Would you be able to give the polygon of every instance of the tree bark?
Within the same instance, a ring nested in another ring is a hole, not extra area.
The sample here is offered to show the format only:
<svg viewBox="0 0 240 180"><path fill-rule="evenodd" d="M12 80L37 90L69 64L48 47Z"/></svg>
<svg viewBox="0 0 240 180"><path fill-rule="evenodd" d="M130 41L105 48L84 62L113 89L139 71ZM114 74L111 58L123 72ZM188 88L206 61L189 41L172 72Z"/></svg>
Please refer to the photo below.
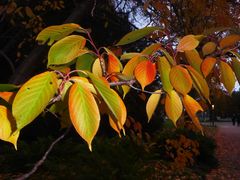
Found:
<svg viewBox="0 0 240 180"><path fill-rule="evenodd" d="M46 45L36 45L36 46L31 52L27 58L22 62L16 70L14 74L10 77L9 82L9 83L16 84L21 84L25 82L27 80L39 70L39 67L41 67L44 65L43 61L46 56L49 49L50 48ZM80 2L75 2L75 7L70 16L66 19L64 23L80 23L83 18L84 17L91 12L91 6L93 5L93 1L91 0L84 0Z"/></svg>

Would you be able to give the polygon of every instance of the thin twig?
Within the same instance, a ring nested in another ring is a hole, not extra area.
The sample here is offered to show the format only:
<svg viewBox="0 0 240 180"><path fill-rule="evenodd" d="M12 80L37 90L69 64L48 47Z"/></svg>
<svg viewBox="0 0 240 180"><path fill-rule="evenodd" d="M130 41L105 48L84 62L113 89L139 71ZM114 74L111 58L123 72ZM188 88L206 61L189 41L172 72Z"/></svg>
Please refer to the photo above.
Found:
<svg viewBox="0 0 240 180"><path fill-rule="evenodd" d="M96 1L98 0L94 0L94 4L92 9L91 11L91 15L93 18L94 14L94 11L96 7Z"/></svg>
<svg viewBox="0 0 240 180"><path fill-rule="evenodd" d="M39 160L29 172L15 179L16 180L24 180L28 178L35 173L38 169L45 161L48 155L56 144L66 136L66 135L69 131L71 127L69 127L63 134L54 141L52 143L48 149L45 153L43 157Z"/></svg>
<svg viewBox="0 0 240 180"><path fill-rule="evenodd" d="M1 50L0 49L0 53L8 63L12 71L13 74L15 72L15 68L14 65L9 57Z"/></svg>

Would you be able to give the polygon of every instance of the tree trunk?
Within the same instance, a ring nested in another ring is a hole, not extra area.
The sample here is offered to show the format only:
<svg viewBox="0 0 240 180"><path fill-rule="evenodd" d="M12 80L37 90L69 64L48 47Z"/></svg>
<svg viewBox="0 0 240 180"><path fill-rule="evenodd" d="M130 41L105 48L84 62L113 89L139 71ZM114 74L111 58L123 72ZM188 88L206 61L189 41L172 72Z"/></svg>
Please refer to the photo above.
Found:
<svg viewBox="0 0 240 180"><path fill-rule="evenodd" d="M44 63L43 64L43 60L46 56L49 49L50 48L46 45L41 45L43 46L36 45L36 46L31 52L27 58L22 62L16 70L14 74L10 77L9 82L9 83L16 84L21 84L25 82L27 80L39 70L39 67L43 67ZM65 21L64 23L80 23L83 18L86 14L90 14L91 8L92 4L93 6L93 1L91 0L83 0L83 1L75 3L75 8L70 15Z"/></svg>

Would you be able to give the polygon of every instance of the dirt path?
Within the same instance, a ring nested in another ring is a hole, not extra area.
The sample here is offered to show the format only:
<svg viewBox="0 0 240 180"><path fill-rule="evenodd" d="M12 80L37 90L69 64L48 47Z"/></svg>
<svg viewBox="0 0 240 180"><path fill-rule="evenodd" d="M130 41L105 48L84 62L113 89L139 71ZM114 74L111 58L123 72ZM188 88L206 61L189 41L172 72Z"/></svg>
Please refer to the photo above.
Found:
<svg viewBox="0 0 240 180"><path fill-rule="evenodd" d="M234 126L233 127L231 123L218 123L217 126L216 139L218 148L217 149L217 157L219 161L219 166L218 168L213 170L207 175L206 179L209 180L240 180L240 127Z"/></svg>

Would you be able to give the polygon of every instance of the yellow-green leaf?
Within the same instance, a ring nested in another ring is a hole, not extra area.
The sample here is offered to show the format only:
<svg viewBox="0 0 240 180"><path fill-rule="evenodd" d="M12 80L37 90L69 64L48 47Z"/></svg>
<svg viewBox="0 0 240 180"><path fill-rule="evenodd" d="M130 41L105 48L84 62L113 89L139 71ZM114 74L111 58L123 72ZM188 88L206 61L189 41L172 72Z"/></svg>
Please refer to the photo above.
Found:
<svg viewBox="0 0 240 180"><path fill-rule="evenodd" d="M179 92L184 95L185 95L191 90L192 86L192 81L191 77L186 69L182 67L179 65L177 65L172 68L170 72L170 81L173 87Z"/></svg>
<svg viewBox="0 0 240 180"><path fill-rule="evenodd" d="M146 28L139 29L126 34L116 45L118 46L121 45L125 45L136 41L148 35L154 31L159 30L161 29L158 27L144 27Z"/></svg>
<svg viewBox="0 0 240 180"><path fill-rule="evenodd" d="M77 35L71 35L62 39L57 42L52 46L51 47L48 54L48 66L53 65L60 65L65 64L70 62L79 56L85 54L89 52L88 50L82 49L84 48L86 43L86 39L84 37Z"/></svg>
<svg viewBox="0 0 240 180"><path fill-rule="evenodd" d="M92 151L92 147L91 145L92 141L96 134L98 130L100 122L100 115L98 107L93 95L92 94L88 89L78 83L75 83L71 88L69 94L69 112L72 123L78 133L88 144L90 151Z"/></svg>
<svg viewBox="0 0 240 180"><path fill-rule="evenodd" d="M124 60L131 59L136 56L140 56L141 54L142 53L137 53L134 52L130 53L126 53L122 55L121 54L120 60Z"/></svg>
<svg viewBox="0 0 240 180"><path fill-rule="evenodd" d="M235 73L237 79L240 84L240 61L238 60L236 59L238 58L232 58L232 66Z"/></svg>
<svg viewBox="0 0 240 180"><path fill-rule="evenodd" d="M230 47L237 43L239 40L240 42L240 35L230 35L224 38L220 41L220 48L223 49L227 47Z"/></svg>
<svg viewBox="0 0 240 180"><path fill-rule="evenodd" d="M221 73L220 78L221 82L225 85L224 86L227 90L230 95L231 95L235 85L236 80L235 75L231 67L226 63L222 61L220 61L220 75Z"/></svg>
<svg viewBox="0 0 240 180"><path fill-rule="evenodd" d="M103 73L100 60L99 59L98 57L94 62L92 66L92 73L97 76L100 77L104 76L103 75Z"/></svg>
<svg viewBox="0 0 240 180"><path fill-rule="evenodd" d="M93 54L86 53L88 54L84 54L78 57L76 63L76 69L79 70L85 70L90 71L92 70L92 66L96 58ZM78 72L79 76L86 77L86 75L84 73Z"/></svg>
<svg viewBox="0 0 240 180"><path fill-rule="evenodd" d="M194 36L195 35L188 35L186 36L185 36L180 40L178 45L177 47L177 51L180 52L189 51L194 49L198 46L199 42Z"/></svg>
<svg viewBox="0 0 240 180"><path fill-rule="evenodd" d="M197 50L196 49L189 51L185 51L185 55L189 64L196 70L200 73L201 73L201 66L202 60Z"/></svg>
<svg viewBox="0 0 240 180"><path fill-rule="evenodd" d="M19 135L19 130L15 131L16 129L16 123L10 111L5 107L1 105L0 106L0 138L1 140L9 142L13 144L16 150L17 150L17 142Z"/></svg>
<svg viewBox="0 0 240 180"><path fill-rule="evenodd" d="M202 48L203 55L205 56L214 52L215 51L217 46L216 43L212 42L207 42Z"/></svg>
<svg viewBox="0 0 240 180"><path fill-rule="evenodd" d="M173 122L175 126L177 121L181 115L183 110L183 108L181 100L179 96L175 90L173 90L168 93L167 93L165 101L165 111L167 115Z"/></svg>
<svg viewBox="0 0 240 180"><path fill-rule="evenodd" d="M160 74L161 78L161 80L163 85L163 89L167 92L171 91L173 88L170 82L169 74L170 74L171 67L167 59L165 58L167 57L159 57L158 62L157 60L158 70Z"/></svg>
<svg viewBox="0 0 240 180"><path fill-rule="evenodd" d="M208 58L204 59L201 65L201 70L205 78L206 77L210 74L210 73L216 64L217 61L216 58L210 57L206 57Z"/></svg>
<svg viewBox="0 0 240 180"><path fill-rule="evenodd" d="M194 87L200 95L204 97L209 101L210 101L209 98L210 93L208 85L206 81L203 76L199 73L193 68L190 66L186 66L190 74L193 81L193 85Z"/></svg>
<svg viewBox="0 0 240 180"><path fill-rule="evenodd" d="M0 92L9 91L15 91L19 89L21 87L13 84L0 84Z"/></svg>
<svg viewBox="0 0 240 180"><path fill-rule="evenodd" d="M51 72L45 72L40 74L33 77L23 85L17 93L14 99L12 107L12 112L15 119L16 119L17 129L21 129L34 120L44 109L48 104L49 102L54 96L57 91L58 87L57 82L57 77L55 73Z"/></svg>
<svg viewBox="0 0 240 180"><path fill-rule="evenodd" d="M136 67L134 71L134 74L136 78L141 85L142 89L142 91L145 87L146 86L153 82L155 80L156 72L156 67L155 63L149 62L151 61L145 60L147 61L143 61L139 63Z"/></svg>
<svg viewBox="0 0 240 180"><path fill-rule="evenodd" d="M66 24L60 25L50 26L42 30L38 35L36 39L38 41L42 44L46 43L48 40L48 45L51 45L55 42L53 41L57 41L67 36L76 30L80 29L83 30L85 30L79 26L79 25L71 23L68 24Z"/></svg>
<svg viewBox="0 0 240 180"><path fill-rule="evenodd" d="M198 118L196 114L199 111L203 111L203 110L199 103L190 96L189 95L185 95L183 98L183 104L188 114L197 128L203 133L203 130Z"/></svg>
<svg viewBox="0 0 240 180"><path fill-rule="evenodd" d="M98 94L97 93L93 85L89 82L87 78L76 76L74 76L70 78L70 80L76 82L74 83L79 83L80 85L85 87L94 94Z"/></svg>
<svg viewBox="0 0 240 180"><path fill-rule="evenodd" d="M150 122L150 120L155 110L156 109L160 99L161 95L161 90L157 90L156 92L155 90L155 94L151 94L151 95L148 100L146 106L146 110L148 118L148 122Z"/></svg>

